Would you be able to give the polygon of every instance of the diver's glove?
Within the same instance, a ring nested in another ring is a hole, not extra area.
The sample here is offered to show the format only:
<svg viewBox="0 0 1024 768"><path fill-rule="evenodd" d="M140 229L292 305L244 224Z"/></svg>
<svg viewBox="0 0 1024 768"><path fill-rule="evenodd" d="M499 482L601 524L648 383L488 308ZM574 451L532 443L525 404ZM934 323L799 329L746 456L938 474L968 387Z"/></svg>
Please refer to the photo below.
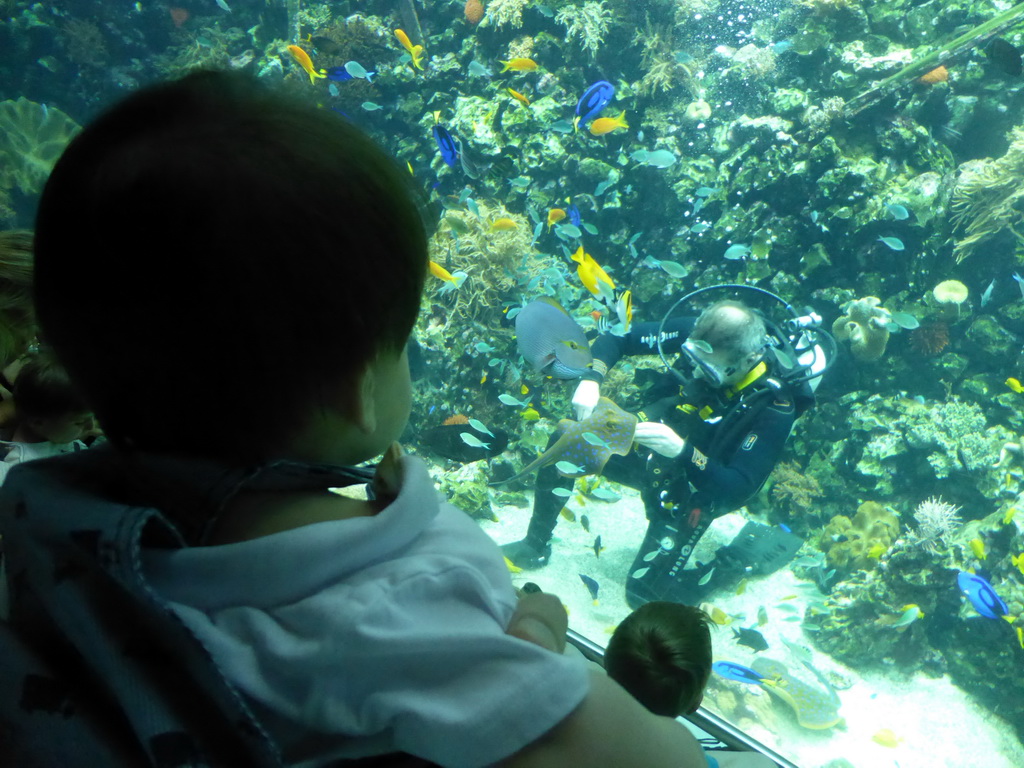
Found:
<svg viewBox="0 0 1024 768"><path fill-rule="evenodd" d="M634 441L665 457L672 459L678 457L682 452L686 441L671 428L661 422L641 422L636 425Z"/></svg>
<svg viewBox="0 0 1024 768"><path fill-rule="evenodd" d="M575 409L577 420L581 421L587 418L591 415L597 404L600 397L600 386L598 382L586 379L580 381L571 402Z"/></svg>

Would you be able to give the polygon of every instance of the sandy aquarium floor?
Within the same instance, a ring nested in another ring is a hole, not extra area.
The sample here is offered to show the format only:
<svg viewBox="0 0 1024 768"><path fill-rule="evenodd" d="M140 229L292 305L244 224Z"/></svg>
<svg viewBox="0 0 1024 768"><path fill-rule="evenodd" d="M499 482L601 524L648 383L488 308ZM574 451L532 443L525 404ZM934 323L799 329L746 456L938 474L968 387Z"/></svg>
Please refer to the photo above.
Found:
<svg viewBox="0 0 1024 768"><path fill-rule="evenodd" d="M754 687L712 676L717 690L740 685L749 694L766 698L753 700L762 717L739 723L755 737L805 768L818 768L837 758L845 758L855 768L1021 768L1024 764L1024 749L1010 727L945 678L887 676L876 672L860 673L815 650L796 617L804 614L806 584L785 569L765 578L750 579L743 596L726 589L710 596L709 601L730 615L745 617L713 632L715 659L750 665L756 657L751 650L733 642L732 626L757 626L758 607L765 606L770 620L760 629L770 648L760 654L787 664L796 676L815 684L782 639L810 650L814 667L838 685L845 723L824 732L800 727L788 706ZM569 501L577 517L586 513L591 524L589 533L577 522L560 519L554 535L552 562L542 569L513 574L516 585L532 580L545 591L556 593L568 607L570 627L603 646L619 621L629 613L622 585L646 526L639 494L625 487L613 486L623 498L613 503ZM529 519L529 508L497 507L498 522L481 522L482 527L500 545L523 538ZM701 542L691 562L710 560L716 548L732 539L746 521L739 512L718 519ZM599 604L595 606L579 574L590 576L600 583ZM886 727L900 740L894 747L885 747L871 738ZM599 534L604 548L597 557L592 545ZM795 594L800 596L783 602L781 598ZM794 608L779 608L788 601Z"/></svg>

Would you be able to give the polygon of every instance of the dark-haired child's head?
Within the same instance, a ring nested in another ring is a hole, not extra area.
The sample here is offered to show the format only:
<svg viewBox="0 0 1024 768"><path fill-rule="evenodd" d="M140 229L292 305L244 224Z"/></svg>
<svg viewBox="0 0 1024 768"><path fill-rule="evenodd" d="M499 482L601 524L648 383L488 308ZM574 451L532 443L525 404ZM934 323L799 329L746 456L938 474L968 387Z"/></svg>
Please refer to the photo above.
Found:
<svg viewBox="0 0 1024 768"><path fill-rule="evenodd" d="M239 74L201 72L130 95L83 130L56 164L41 198L36 231L35 299L40 326L115 446L201 455L242 463L296 455L296 446L327 420L341 418L375 392L400 430L409 412L404 349L418 312L427 262L426 237L410 176L361 131L336 114L270 90ZM359 461L386 447L367 438L345 458ZM377 366L379 388L367 393L363 373Z"/></svg>
<svg viewBox="0 0 1024 768"><path fill-rule="evenodd" d="M50 354L43 352L36 356L21 368L12 392L16 410L18 433L30 441L48 441L59 444L68 443L80 438L92 427L93 418L85 401L71 383L64 368Z"/></svg>
<svg viewBox="0 0 1024 768"><path fill-rule="evenodd" d="M698 608L671 602L649 602L631 613L616 629L605 651L604 663L607 673L653 713L673 717L695 712L699 706L711 672L712 654L709 617Z"/></svg>

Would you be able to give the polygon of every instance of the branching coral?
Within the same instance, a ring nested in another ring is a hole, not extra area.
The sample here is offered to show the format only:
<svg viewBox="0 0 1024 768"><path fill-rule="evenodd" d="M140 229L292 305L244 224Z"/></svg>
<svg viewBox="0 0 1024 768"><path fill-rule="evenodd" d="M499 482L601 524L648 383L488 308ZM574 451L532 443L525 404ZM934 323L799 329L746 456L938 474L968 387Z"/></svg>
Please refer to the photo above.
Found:
<svg viewBox="0 0 1024 768"><path fill-rule="evenodd" d="M603 0L589 0L581 5L569 5L558 11L555 20L567 29L566 41L576 37L581 43L583 48L595 56L601 45L608 30L612 15Z"/></svg>
<svg viewBox="0 0 1024 768"><path fill-rule="evenodd" d="M70 59L81 65L102 66L108 58L108 53L105 41L99 27L92 21L70 18L63 24L60 37Z"/></svg>
<svg viewBox="0 0 1024 768"><path fill-rule="evenodd" d="M521 215L510 213L501 206L492 207L481 201L477 201L480 216L468 211L448 210L430 243L431 259L452 272L463 271L468 276L459 288L453 290L434 278L428 285L428 297L432 289L437 292L436 301L451 308L451 314L462 318L482 321L488 317L494 318L495 309L511 296L515 296L520 276L533 276L550 267L561 265L556 258L536 253L531 244L532 230L527 219ZM493 230L490 223L498 219L508 219L516 223L514 228Z"/></svg>
<svg viewBox="0 0 1024 768"><path fill-rule="evenodd" d="M983 243L1008 228L1020 239L1024 239L1014 228L1024 220L1024 127L1014 127L1009 134L1009 147L1001 158L970 161L961 165L959 178L953 193L951 204L953 224L964 227L966 236L956 242L954 252L957 262L967 258Z"/></svg>
<svg viewBox="0 0 1024 768"><path fill-rule="evenodd" d="M0 189L10 189L17 187L23 194L30 195L39 191L56 161L70 140L79 129L78 124L62 111L21 97L15 101L10 100L0 103Z"/></svg>
<svg viewBox="0 0 1024 768"><path fill-rule="evenodd" d="M814 501L824 495L820 485L816 479L802 472L796 462L784 462L779 464L773 473L772 498L781 505L787 503L801 511L806 512L811 511L814 505Z"/></svg>
<svg viewBox="0 0 1024 768"><path fill-rule="evenodd" d="M522 14L524 9L528 4L529 0L491 0L486 6L486 16L494 26L499 27L507 25L517 28L522 27Z"/></svg>

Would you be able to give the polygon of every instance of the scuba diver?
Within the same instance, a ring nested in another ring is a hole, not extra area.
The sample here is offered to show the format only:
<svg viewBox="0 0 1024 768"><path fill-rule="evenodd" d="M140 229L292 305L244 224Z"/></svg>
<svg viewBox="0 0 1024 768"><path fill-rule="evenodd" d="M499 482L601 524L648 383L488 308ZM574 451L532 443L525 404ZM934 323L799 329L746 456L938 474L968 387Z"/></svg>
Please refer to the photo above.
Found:
<svg viewBox="0 0 1024 768"><path fill-rule="evenodd" d="M777 295L754 286L722 285L699 289L682 297L659 322L637 323L624 335L601 334L592 345L593 365L581 378L572 401L578 419L583 420L596 408L604 375L623 355L659 353L668 371L647 391L633 440L642 447L625 456L612 456L602 472L607 478L640 489L648 521L646 534L626 578L626 597L631 609L655 600L697 604L707 592L739 580L744 573L768 574L784 566L801 546L801 540L785 529L751 522L707 564L684 569L695 546L715 518L740 507L756 494L773 470L797 418L814 403L814 390L837 350L833 338L819 327L822 318L810 311L802 315ZM556 488L571 488L575 480L561 475L553 465L538 472L533 512L525 539L502 546L505 556L517 566L528 570L546 565L551 555L550 539L566 498L551 492ZM790 316L781 327L737 297L741 293L783 304ZM712 302L697 317L676 311L699 297L724 292L727 296ZM673 365L664 350L678 350L679 356Z"/></svg>

